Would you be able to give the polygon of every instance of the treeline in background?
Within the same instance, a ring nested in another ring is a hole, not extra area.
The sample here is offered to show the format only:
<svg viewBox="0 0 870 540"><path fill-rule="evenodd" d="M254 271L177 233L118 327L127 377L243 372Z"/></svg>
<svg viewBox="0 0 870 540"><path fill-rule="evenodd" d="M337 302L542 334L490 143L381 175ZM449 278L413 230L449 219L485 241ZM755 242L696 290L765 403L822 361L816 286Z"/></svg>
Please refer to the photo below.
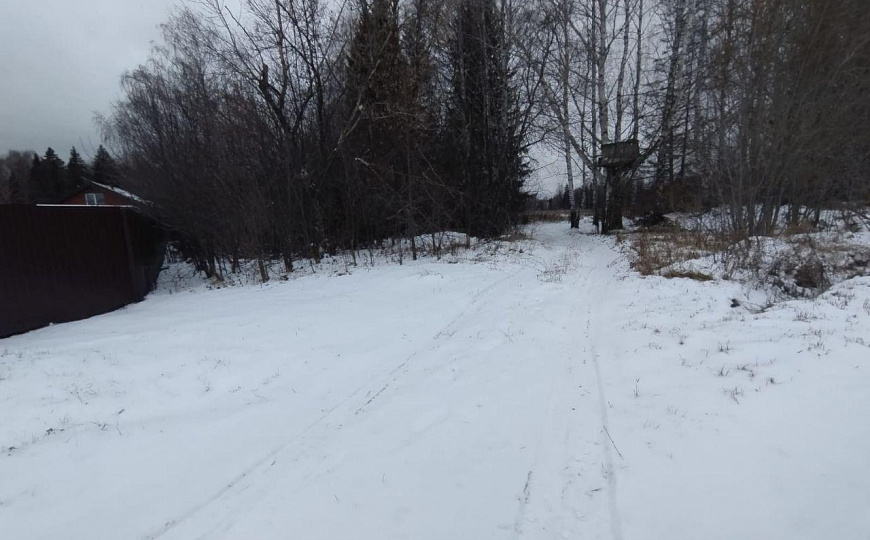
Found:
<svg viewBox="0 0 870 540"><path fill-rule="evenodd" d="M96 152L92 160L87 160L73 147L66 162L60 158L53 148L49 147L42 156L33 151L10 151L0 158L0 204L53 204L58 203L83 188L87 182L94 182L108 186L118 186L120 170L114 159L101 144Z"/></svg>
<svg viewBox="0 0 870 540"><path fill-rule="evenodd" d="M177 12L164 26L164 39L146 63L123 77L123 97L101 121L109 147L117 158L122 186L150 202L145 210L176 233L185 252L210 274L220 273L218 261L282 259L288 272L300 258L315 259L339 249L356 250L389 239L406 238L416 256L415 238L426 232L452 230L480 237L497 237L517 224L531 194L526 182L536 166L528 150L544 148L564 162L564 186L550 206L588 207L603 232L622 228L623 209L660 212L722 208L723 226L745 235L770 234L780 223L815 225L823 208L866 208L870 173L870 2L863 0L370 0L242 0L240 5L201 0ZM632 166L607 176L598 165L603 144L637 139L641 154Z"/></svg>
<svg viewBox="0 0 870 540"><path fill-rule="evenodd" d="M173 16L164 29L165 45L155 50L150 62L123 78L125 97L105 120L106 131L122 158L127 186L149 202L157 218L182 233L184 248L209 274L219 272L217 260L282 258L288 272L297 258L319 259L323 253L343 249L356 250L387 238L407 238L416 258L418 235L433 230L460 230L481 238L500 234L516 224L526 196L521 189L528 170L524 156L530 142L536 87L534 67L519 61L511 35L514 14L492 0L448 4L426 1L372 0L332 6L314 0L283 2L251 0L237 13L215 0Z"/></svg>

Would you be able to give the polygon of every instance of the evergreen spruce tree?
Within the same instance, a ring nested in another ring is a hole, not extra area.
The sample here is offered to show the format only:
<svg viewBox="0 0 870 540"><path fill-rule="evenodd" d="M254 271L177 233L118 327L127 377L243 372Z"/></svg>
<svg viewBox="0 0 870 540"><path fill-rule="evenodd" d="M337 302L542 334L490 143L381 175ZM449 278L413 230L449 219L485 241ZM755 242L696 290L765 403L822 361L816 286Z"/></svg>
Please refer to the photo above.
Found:
<svg viewBox="0 0 870 540"><path fill-rule="evenodd" d="M66 184L66 173L63 161L51 147L48 147L42 159L40 180L43 184L42 191L44 198L42 202L51 203L59 202L67 193Z"/></svg>
<svg viewBox="0 0 870 540"><path fill-rule="evenodd" d="M521 189L528 172L522 145L517 107L509 65L505 29L494 0L461 0L454 22L451 52L451 89L447 133L443 139L451 148L448 152L456 156L458 164L459 191L463 194L461 202L465 231L472 235L490 237L500 234L516 223L525 199Z"/></svg>
<svg viewBox="0 0 870 540"><path fill-rule="evenodd" d="M39 155L34 152L32 159L32 162L30 170L30 180L34 187L40 178L41 170L41 161Z"/></svg>
<svg viewBox="0 0 870 540"><path fill-rule="evenodd" d="M36 204L58 202L54 200L54 195L49 175L49 164L40 158L38 154L34 153L31 167L29 180L31 197L31 202Z"/></svg>
<svg viewBox="0 0 870 540"><path fill-rule="evenodd" d="M59 157L52 147L48 147L43 157L43 164L47 166L49 171L53 174L59 173L64 166L64 162Z"/></svg>
<svg viewBox="0 0 870 540"><path fill-rule="evenodd" d="M92 180L98 183L112 186L116 186L119 172L116 162L104 147L100 145L94 157L92 165Z"/></svg>
<svg viewBox="0 0 870 540"><path fill-rule="evenodd" d="M364 204L367 215L363 220L361 237L381 238L395 235L400 227L396 209L401 203L400 195L403 176L396 173L405 170L402 137L407 108L407 62L401 47L397 0L373 0L360 3L361 11L349 50L346 69L350 115L358 117L357 127L348 142L348 147L354 157L352 168L355 178L368 200Z"/></svg>
<svg viewBox="0 0 870 540"><path fill-rule="evenodd" d="M67 176L66 187L70 190L74 190L83 186L85 182L87 173L87 165L74 147L72 147L67 165Z"/></svg>
<svg viewBox="0 0 870 540"><path fill-rule="evenodd" d="M9 186L9 203L14 204L21 204L26 203L23 190L19 179L13 170L8 180Z"/></svg>

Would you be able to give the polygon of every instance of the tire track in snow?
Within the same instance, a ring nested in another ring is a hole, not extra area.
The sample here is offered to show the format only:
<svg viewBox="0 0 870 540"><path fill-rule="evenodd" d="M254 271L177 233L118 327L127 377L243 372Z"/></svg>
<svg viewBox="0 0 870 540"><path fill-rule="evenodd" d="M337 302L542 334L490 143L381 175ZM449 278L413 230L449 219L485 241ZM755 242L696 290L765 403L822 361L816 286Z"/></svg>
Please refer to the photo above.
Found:
<svg viewBox="0 0 870 540"><path fill-rule="evenodd" d="M611 533L612 540L622 540L623 536L621 519L617 501L617 482L615 465L611 445L615 451L616 447L610 435L607 399L600 364L600 357L597 350L598 332L596 328L598 319L589 309L588 314L586 334L594 370L596 387L598 398L598 415L601 423L600 438L600 444L605 468L603 472L607 485L608 508ZM603 294L606 289L600 282L595 289L596 305L601 306L608 305L603 299ZM601 274L606 274L619 259L618 257L599 269Z"/></svg>
<svg viewBox="0 0 870 540"><path fill-rule="evenodd" d="M367 400L354 412L354 416L359 415L362 411L385 391L386 391L390 384L397 381L399 377L399 373L410 361L417 353L415 352L406 358L406 360L390 371L389 376L393 377L382 385L383 386L372 395L371 389L366 395Z"/></svg>
<svg viewBox="0 0 870 540"><path fill-rule="evenodd" d="M569 378L564 376L567 362L563 360L552 374L545 420L542 422L531 467L528 473L520 495L517 497L518 503L514 526L515 538L521 538L527 531L527 523L529 522L528 509L536 503L545 494L535 494L535 501L532 500L533 491L538 483L545 487L552 483L550 464L558 462L552 454L562 447L556 444L559 439L558 434L568 428L563 423L565 417L559 414L559 406L564 404L564 398L568 390L566 382Z"/></svg>
<svg viewBox="0 0 870 540"><path fill-rule="evenodd" d="M617 485L616 472L611 447L615 448L615 444L610 436L606 400L597 351L593 348L592 355L597 387L599 411L602 427L602 438L601 445L606 468L605 473L608 487L607 491L612 539L617 540L622 540L623 536L620 514L617 503Z"/></svg>
<svg viewBox="0 0 870 540"><path fill-rule="evenodd" d="M429 345L424 355L430 355L438 350L445 344L450 342L441 339L445 337L452 338L462 321L479 314L487 304L486 302L480 303L480 300L494 296L496 292L502 290L507 283L517 278L523 270L518 270L503 278L497 280L475 293L471 298L468 304L444 326L430 338ZM394 383L398 381L403 374L407 373L407 367L412 357L417 356L417 350L411 356L391 371L389 377L384 381L378 390L371 396L371 390L367 396L367 400L354 413L354 417L362 412Z"/></svg>
<svg viewBox="0 0 870 540"><path fill-rule="evenodd" d="M493 291L498 289L507 282L517 277L523 270L518 270L501 279L495 281L482 289L477 291L471 298L468 304L441 329L433 336L432 340L437 340L444 336L452 337L456 330L451 330L462 320L466 318L470 314L479 312L479 307L473 311L472 310L481 298L492 296Z"/></svg>
<svg viewBox="0 0 870 540"><path fill-rule="evenodd" d="M573 356L565 354L560 361L555 362L549 375L550 381L545 419L542 423L531 468L518 500L517 514L514 523L515 539L536 533L551 537L558 527L562 514L552 514L553 507L564 502L564 495L567 487L562 484L563 477L570 468L570 463L573 453L569 450L568 443L575 420L564 411L571 407L577 374L571 364L577 360ZM567 287L567 291L574 291L581 286L580 298L591 287L588 273L583 272L581 257L589 251L582 249L580 238L572 234L563 251L553 257L578 274ZM540 485L539 492L532 498L536 485ZM535 515L539 507L543 509L544 515ZM565 343L571 343L572 339L566 335ZM565 331L571 332L569 325ZM533 525L537 527L533 530L529 529ZM568 483L572 480L569 474Z"/></svg>
<svg viewBox="0 0 870 540"><path fill-rule="evenodd" d="M212 504L238 488L243 481L257 471L263 468L269 460L274 460L285 449L292 444L301 440L340 407L350 401L365 389L366 385L363 385L349 395L327 410L313 422L304 428L291 439L274 448L262 457L255 461L238 474L231 478L228 483L214 494L200 503L195 505L164 524L153 531L142 536L142 540L155 540L163 536Z"/></svg>
<svg viewBox="0 0 870 540"><path fill-rule="evenodd" d="M266 470L274 464L280 454L294 443L299 442L340 408L353 400L368 387L365 397L366 401L352 412L348 411L347 420L359 415L405 373L410 360L418 354L419 350L412 353L403 361L393 368L381 382L374 385L366 384L361 386L327 410L316 420L304 428L290 439L276 447L237 474L222 488L208 498L143 536L141 540L157 540L215 503L232 495L234 491L247 487L244 481L258 471ZM451 330L468 317L476 314L487 304L479 302L502 289L505 284L518 276L523 270L521 269L495 281L472 295L470 300L451 320L429 339L426 355L436 351L443 345L437 341L444 336L452 337L456 330ZM304 454L304 450L294 456L299 457Z"/></svg>
<svg viewBox="0 0 870 540"><path fill-rule="evenodd" d="M255 504L277 480L258 477L268 473L279 457L284 463L293 458L299 459L311 453L311 448L296 449L292 455L282 455L296 442L304 443L306 438L330 419L339 424L347 425L382 400L392 385L407 374L411 365L417 365L420 357L431 359L433 353L452 342L451 338L469 318L478 316L492 305L486 300L504 294L512 281L530 269L523 267L477 291L452 319L429 339L417 346L415 351L390 370L379 383L362 385L337 403L289 440L274 448L234 477L216 493L142 538L146 540L156 540L175 530L193 517L222 501L223 505L220 518L188 536L205 538L230 526L234 509ZM542 454L555 451L549 447L558 437L557 431L569 429L555 420L555 408L564 401L556 398L568 396L570 392L564 372L570 359L566 358L553 374L547 421L542 426L538 442L539 448L532 467L527 472L519 495L514 531L517 538L524 536L528 509L538 498L535 494L535 485L548 486L546 474L543 481L537 471ZM602 292L602 285L581 270L572 287L583 281L590 296L583 298L591 305L602 305L591 300L592 291ZM615 503L615 478L613 488L608 490L611 495L611 526L614 540L622 540ZM302 489L313 480L330 471L322 469L325 458L318 458L319 463L303 479ZM576 255L585 252L595 257L597 249L577 251L578 242L573 241L566 247ZM321 429L322 438L329 439L331 432ZM351 404L361 396L361 403L355 407ZM588 323L594 318L590 310ZM251 487L257 488L250 492L243 493ZM604 274L607 268L597 268Z"/></svg>
<svg viewBox="0 0 870 540"><path fill-rule="evenodd" d="M565 250L580 263L571 270L577 274L567 287L577 303L572 311L578 315L575 325L568 326L567 332L578 331L580 336L566 336L567 343L581 339L582 345L577 356L569 355L550 376L559 377L559 384L554 384L551 390L551 409L559 413L570 407L574 412L566 414L549 413L539 441L546 450L537 454L518 508L514 530L515 538L532 537L553 538L561 534L563 538L576 538L578 531L572 529L579 523L570 517L590 502L578 498L583 492L575 482L584 476L583 472L603 468L607 501L601 513L603 532L613 540L623 540L622 528L617 499L615 468L608 433L607 403L600 364L600 357L595 343L597 321L607 310L606 294L613 280L610 268L618 260L607 240L584 235L569 240ZM581 388L595 389L599 401L587 408L574 407ZM593 454L584 453L581 449L584 444L600 446ZM544 490L533 498L524 496L533 491L536 483ZM601 488L584 490L589 497ZM582 365L593 364L583 375Z"/></svg>

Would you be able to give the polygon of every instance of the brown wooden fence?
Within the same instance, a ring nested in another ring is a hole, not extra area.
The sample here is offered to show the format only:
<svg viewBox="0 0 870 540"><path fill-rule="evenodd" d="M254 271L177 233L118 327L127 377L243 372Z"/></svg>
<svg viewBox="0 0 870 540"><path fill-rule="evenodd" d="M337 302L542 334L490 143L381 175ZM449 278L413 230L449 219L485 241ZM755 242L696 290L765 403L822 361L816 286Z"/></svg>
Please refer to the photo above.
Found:
<svg viewBox="0 0 870 540"><path fill-rule="evenodd" d="M45 206L0 205L0 338L51 324L81 319L108 312L142 299L152 289L162 264L163 247L161 231L135 209L121 207Z"/></svg>

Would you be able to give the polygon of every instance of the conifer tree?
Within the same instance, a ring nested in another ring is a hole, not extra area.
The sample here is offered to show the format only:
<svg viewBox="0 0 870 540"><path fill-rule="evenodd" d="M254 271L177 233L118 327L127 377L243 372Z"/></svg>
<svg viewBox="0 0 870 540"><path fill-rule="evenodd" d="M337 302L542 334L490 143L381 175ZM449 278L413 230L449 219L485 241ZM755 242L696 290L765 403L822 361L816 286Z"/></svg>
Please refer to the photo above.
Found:
<svg viewBox="0 0 870 540"><path fill-rule="evenodd" d="M116 186L119 172L116 162L104 147L100 145L94 157L92 165L92 180L98 183L112 186Z"/></svg>
<svg viewBox="0 0 870 540"><path fill-rule="evenodd" d="M34 203L57 203L66 193L64 185L66 173L63 160L60 159L52 148L48 147L42 159L34 154L30 175L31 192Z"/></svg>
<svg viewBox="0 0 870 540"><path fill-rule="evenodd" d="M374 0L360 3L361 12L350 46L346 69L350 115L359 118L354 135L348 142L348 149L353 157L351 166L357 181L364 188L368 218L362 236L389 236L397 228L395 208L401 204L399 197L402 179L396 172L405 169L401 138L407 118L407 62L400 43L398 0Z"/></svg>
<svg viewBox="0 0 870 540"><path fill-rule="evenodd" d="M14 171L12 171L8 180L9 188L9 203L14 204L22 204L27 202L25 199L24 193L19 179Z"/></svg>
<svg viewBox="0 0 870 540"><path fill-rule="evenodd" d="M81 156L77 151L75 147L71 147L70 156L67 165L67 187L72 190L79 188L84 185L87 173L87 166Z"/></svg>
<svg viewBox="0 0 870 540"><path fill-rule="evenodd" d="M42 163L43 173L42 181L45 185L46 202L53 203L59 202L67 194L66 183L66 173L64 163L53 149L52 147L48 147L43 157Z"/></svg>
<svg viewBox="0 0 870 540"><path fill-rule="evenodd" d="M493 0L462 0L455 15L451 56L451 89L447 133L444 138L457 156L465 226L469 234L479 236L497 235L516 223L525 198L521 191L524 179L528 175L519 123L521 116L518 112L508 60L509 54L504 22Z"/></svg>

